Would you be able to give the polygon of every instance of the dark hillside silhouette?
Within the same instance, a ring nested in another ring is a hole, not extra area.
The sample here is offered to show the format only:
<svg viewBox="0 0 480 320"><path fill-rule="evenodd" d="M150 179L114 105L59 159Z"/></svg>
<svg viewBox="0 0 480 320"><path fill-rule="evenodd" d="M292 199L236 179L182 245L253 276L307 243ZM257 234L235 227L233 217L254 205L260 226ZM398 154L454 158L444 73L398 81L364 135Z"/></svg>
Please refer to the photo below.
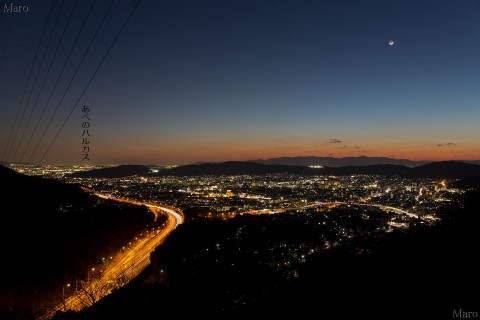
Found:
<svg viewBox="0 0 480 320"><path fill-rule="evenodd" d="M58 303L62 293L62 285L86 278L88 268L99 264L101 257L112 254L142 230L152 221L153 215L145 208L101 200L83 191L79 186L62 183L58 181L23 175L0 165L0 193L1 197L0 232L0 242L2 246L2 262L0 266L0 318L31 319L48 303Z"/></svg>
<svg viewBox="0 0 480 320"><path fill-rule="evenodd" d="M70 313L58 315L56 319L66 319L145 318L174 309L177 316L244 317L250 316L275 318L289 316L305 318L311 315L323 319L374 319L409 318L451 319L453 310L461 308L475 311L477 301L469 288L478 288L480 264L474 257L478 250L479 236L475 229L479 221L480 204L478 200L479 192L464 195L465 209L453 209L442 212L443 222L436 226L428 226L418 223L407 231L395 231L373 241L354 241L315 255L304 264L299 266L297 278L284 278L275 266L282 261L281 244L307 244L318 236L301 217L243 216L227 221L198 221L182 225L152 256L153 264L132 284L107 297L96 305L80 314ZM280 243L279 249L270 252L271 243Z"/></svg>

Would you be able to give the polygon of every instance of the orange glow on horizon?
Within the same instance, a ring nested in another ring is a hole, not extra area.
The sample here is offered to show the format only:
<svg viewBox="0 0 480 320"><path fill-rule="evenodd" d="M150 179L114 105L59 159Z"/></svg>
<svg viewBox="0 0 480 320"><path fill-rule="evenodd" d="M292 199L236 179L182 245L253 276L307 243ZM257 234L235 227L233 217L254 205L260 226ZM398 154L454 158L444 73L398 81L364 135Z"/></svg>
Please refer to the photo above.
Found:
<svg viewBox="0 0 480 320"><path fill-rule="evenodd" d="M440 145L433 142L406 142L392 141L388 143L363 143L359 141L347 143L330 143L323 141L318 142L310 140L291 141L282 144L259 138L255 140L251 139L226 141L188 141L182 140L169 143L165 141L144 141L134 144L128 144L123 147L118 145L100 145L91 153L92 161L88 164L122 164L126 163L145 164L173 164L180 165L198 162L242 161L260 159L267 159L281 157L300 157L304 156L333 157L337 158L366 156L367 157L385 157L397 159L407 159L417 161L474 160L480 160L480 143L472 142L452 145ZM62 153L51 154L51 159L60 158L69 154L65 152L67 149L61 149Z"/></svg>

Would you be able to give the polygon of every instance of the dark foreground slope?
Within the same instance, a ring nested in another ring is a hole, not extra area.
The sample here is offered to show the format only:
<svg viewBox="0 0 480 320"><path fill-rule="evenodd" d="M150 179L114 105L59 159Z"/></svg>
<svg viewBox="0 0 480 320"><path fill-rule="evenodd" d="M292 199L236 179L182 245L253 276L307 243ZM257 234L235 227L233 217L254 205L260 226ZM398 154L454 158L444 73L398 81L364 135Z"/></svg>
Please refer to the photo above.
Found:
<svg viewBox="0 0 480 320"><path fill-rule="evenodd" d="M471 288L478 288L480 264L474 257L478 251L479 235L476 231L479 220L478 192L465 196L465 210L457 209L445 212L443 223L434 227L417 224L407 232L392 232L374 241L356 241L311 255L306 262L292 268L288 264L300 259L306 248L315 248L311 242L318 238L317 226L322 224L322 213L303 220L299 214L279 220L273 216L238 217L228 221L199 221L181 225L152 256L153 263L135 282L111 295L93 307L79 314L71 313L57 315L57 319L149 319L164 316L228 319L232 318L263 317L270 319L292 317L296 319L373 319L451 319L453 310L457 309L476 311L477 302ZM299 248L292 251L287 248ZM286 274L281 270L290 270Z"/></svg>
<svg viewBox="0 0 480 320"><path fill-rule="evenodd" d="M59 303L62 296L62 285L86 278L88 268L98 265L101 257L112 254L152 220L152 216L146 208L127 206L101 200L86 193L77 186L62 183L57 181L22 175L0 165L0 242L2 250L2 262L0 266L0 319L32 319L41 313L46 305Z"/></svg>

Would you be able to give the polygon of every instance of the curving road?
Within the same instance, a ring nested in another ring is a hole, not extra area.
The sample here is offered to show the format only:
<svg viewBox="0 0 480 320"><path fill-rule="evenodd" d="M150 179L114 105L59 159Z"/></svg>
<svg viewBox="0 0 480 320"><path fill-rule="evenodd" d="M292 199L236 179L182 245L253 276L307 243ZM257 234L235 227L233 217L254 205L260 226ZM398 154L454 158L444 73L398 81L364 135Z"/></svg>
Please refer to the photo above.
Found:
<svg viewBox="0 0 480 320"><path fill-rule="evenodd" d="M367 206L374 207L385 210L394 212L396 214L404 214L410 217L419 219L424 220L436 220L438 219L427 217L420 217L418 214L412 213L402 209L390 206L372 203L354 202L344 202L340 201L330 202L318 202L318 201L311 204L301 207L304 208L313 207L327 205L352 205Z"/></svg>
<svg viewBox="0 0 480 320"><path fill-rule="evenodd" d="M114 289L123 286L140 273L150 262L150 254L156 247L162 243L165 239L179 224L183 223L184 219L183 213L180 210L148 202L142 202L130 199L122 198L116 198L109 195L94 193L98 197L115 201L137 205L145 205L155 216L155 221L160 214L166 213L169 218L162 229L137 238L128 249L123 250L117 253L109 262L104 271L100 274L95 274L92 268L92 274L88 281L81 281L75 284L75 292L71 295L65 298L64 302L60 303L39 319L50 319L58 310L74 310L78 311L91 305L110 293Z"/></svg>
<svg viewBox="0 0 480 320"><path fill-rule="evenodd" d="M90 281L81 283L80 287L76 286L74 294L65 299L64 303L60 303L48 313L39 319L50 319L57 310L81 310L86 307L91 305L109 293L114 289L122 286L139 274L150 262L150 254L157 246L161 244L170 233L180 224L184 222L184 218L183 214L180 210L163 205L159 205L151 202L145 202L124 198L119 198L104 194L93 193L100 198L137 205L145 205L155 216L155 221L161 213L168 215L168 219L163 229L148 234L137 239L128 250L120 252L113 258L103 272L98 276L93 275ZM420 217L416 214L397 208L378 204L366 203L351 203L335 201L336 202L315 202L298 208L305 208L326 205L342 205L351 204L376 207L385 210L392 211L397 214L404 214L416 218Z"/></svg>

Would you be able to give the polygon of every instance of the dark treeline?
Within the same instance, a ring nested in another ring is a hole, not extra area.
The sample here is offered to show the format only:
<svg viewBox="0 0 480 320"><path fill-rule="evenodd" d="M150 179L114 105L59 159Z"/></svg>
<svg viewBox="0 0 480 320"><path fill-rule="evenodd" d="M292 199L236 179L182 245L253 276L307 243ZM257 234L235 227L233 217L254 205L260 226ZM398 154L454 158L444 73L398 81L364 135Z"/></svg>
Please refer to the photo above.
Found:
<svg viewBox="0 0 480 320"><path fill-rule="evenodd" d="M63 285L87 278L87 269L101 265L101 258L113 254L140 232L144 230L154 217L145 207L132 206L101 200L86 193L77 186L37 177L24 176L4 167L0 167L0 192L1 196L0 237L2 252L2 262L0 266L0 319L30 319L42 312L46 305L55 304L61 301Z"/></svg>

